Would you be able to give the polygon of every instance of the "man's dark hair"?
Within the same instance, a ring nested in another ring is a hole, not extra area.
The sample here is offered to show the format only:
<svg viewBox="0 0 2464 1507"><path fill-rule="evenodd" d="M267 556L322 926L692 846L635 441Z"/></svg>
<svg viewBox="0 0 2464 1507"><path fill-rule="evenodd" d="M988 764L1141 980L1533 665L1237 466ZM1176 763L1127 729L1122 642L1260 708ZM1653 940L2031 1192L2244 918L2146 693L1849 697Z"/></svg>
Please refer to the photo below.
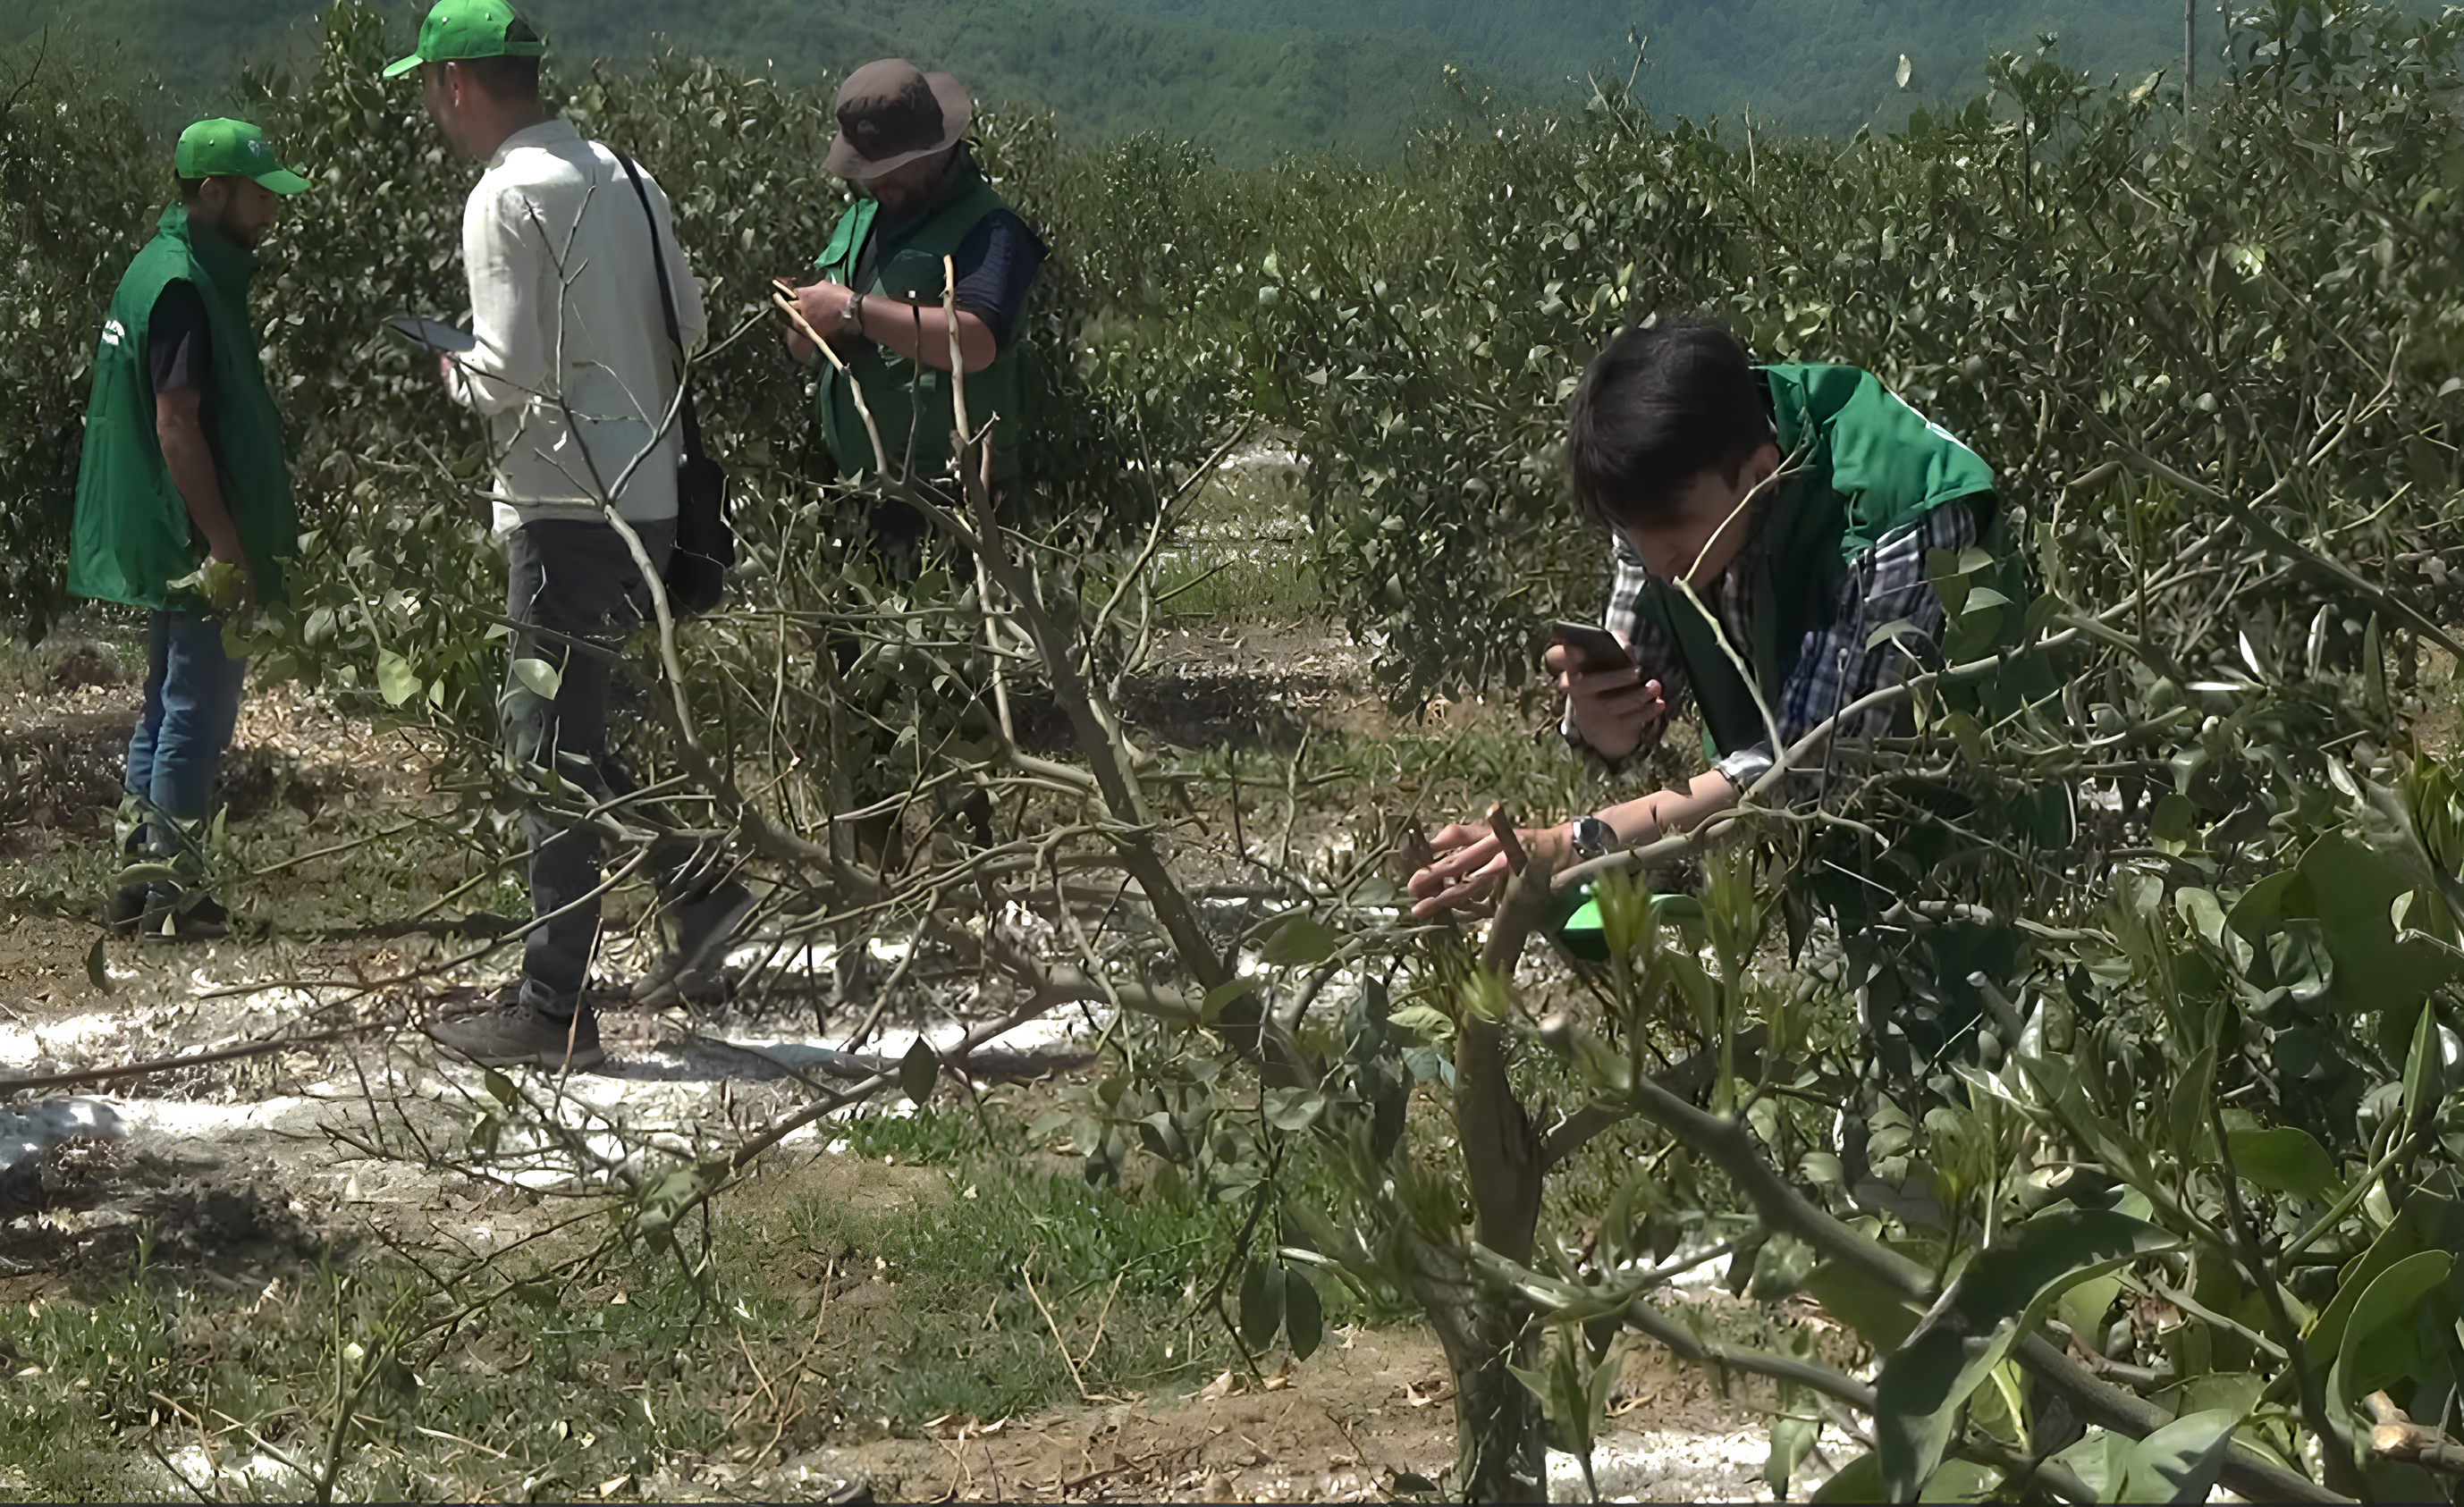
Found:
<svg viewBox="0 0 2464 1507"><path fill-rule="evenodd" d="M1586 515L1609 525L1653 521L1703 472L1714 470L1732 481L1758 448L1772 438L1771 421L1745 350L1727 329L1707 319L1661 318L1622 330L1592 360L1569 408L1568 453L1575 500Z"/></svg>
<svg viewBox="0 0 2464 1507"><path fill-rule="evenodd" d="M231 182L245 181L229 174L196 178L181 177L177 179L183 204L193 207L205 186L218 176Z"/></svg>
<svg viewBox="0 0 2464 1507"><path fill-rule="evenodd" d="M464 70L480 90L494 99L504 100L536 97L539 94L540 58L500 55L485 57L454 59L455 65ZM442 68L443 62L430 62L428 67Z"/></svg>

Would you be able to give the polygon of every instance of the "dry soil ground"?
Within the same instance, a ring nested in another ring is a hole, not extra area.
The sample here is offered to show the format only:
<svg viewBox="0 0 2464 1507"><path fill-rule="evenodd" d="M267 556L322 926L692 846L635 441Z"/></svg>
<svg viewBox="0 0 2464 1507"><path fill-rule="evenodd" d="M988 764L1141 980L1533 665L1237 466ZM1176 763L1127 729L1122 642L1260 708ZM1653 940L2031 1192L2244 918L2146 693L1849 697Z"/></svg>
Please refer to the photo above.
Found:
<svg viewBox="0 0 2464 1507"><path fill-rule="evenodd" d="M468 1257L517 1245L561 1215L561 1151L544 1147L528 1189L474 1182L419 1146L451 1146L490 1105L488 1084L408 1032L310 1044L269 1056L11 1097L0 1112L0 1334L48 1305L96 1302L126 1280L143 1241L149 1280L265 1301L324 1270L386 1249ZM1339 1330L1315 1356L1277 1376L1199 1378L1128 1396L1091 1395L1031 1416L882 1421L794 1405L808 1379L819 1396L831 1349L897 1321L897 1274L847 1252L780 1253L770 1275L813 1319L803 1358L746 1385L750 1437L729 1448L670 1452L606 1481L524 1480L532 1492L699 1496L829 1496L859 1481L889 1498L1374 1499L1442 1472L1453 1454L1445 1368L1431 1340L1411 1325ZM355 995L407 1018L452 991L484 988L511 967L502 953L441 976L386 986L466 943L369 928L417 911L441 882L415 857L375 877L345 854L284 870L273 933L181 947L106 941L74 895L78 881L109 873L110 818L135 685L107 647L54 648L0 710L0 1074L40 1076L210 1050L260 1037ZM611 1011L605 1071L525 1090L556 1095L608 1156L703 1145L803 1103L834 1044L795 1016L703 1018ZM253 696L227 788L259 862L287 842L301 853L431 806L420 745L278 688ZM1375 723L1356 658L1326 641L1199 631L1181 636L1170 673L1144 686L1131 710L1183 745ZM1595 1464L1603 1494L1654 1500L1769 1497L1751 1397L1719 1397L1651 1354L1636 1355ZM781 1145L747 1196L867 1210L908 1202L967 1214L949 1174L855 1155L825 1122ZM300 1477L241 1441L206 1436L163 1454L161 1490L175 1495L171 1470L213 1492L297 1494ZM518 1372L528 1353L481 1325L455 1363L491 1375ZM1019 1075L1069 1064L1066 1032L1012 1043L1047 1059L1010 1064ZM917 1030L947 1037L960 1023L921 1014L869 1049L894 1058ZM566 1296L568 1305L619 1300L622 1284ZM1571 1459L1555 1458L1559 1493L1583 1491ZM13 1468L0 1473L0 1494L33 1489ZM628 966L635 939L619 937L611 960Z"/></svg>

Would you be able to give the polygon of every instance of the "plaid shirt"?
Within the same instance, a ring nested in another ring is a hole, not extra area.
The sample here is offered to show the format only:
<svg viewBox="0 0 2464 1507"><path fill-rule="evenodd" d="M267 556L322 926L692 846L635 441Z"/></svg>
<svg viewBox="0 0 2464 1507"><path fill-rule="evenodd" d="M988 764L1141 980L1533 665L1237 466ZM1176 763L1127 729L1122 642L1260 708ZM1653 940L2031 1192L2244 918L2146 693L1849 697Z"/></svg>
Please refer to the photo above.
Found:
<svg viewBox="0 0 2464 1507"><path fill-rule="evenodd" d="M1793 668L1771 707L1783 742L1792 743L1852 702L1899 682L1910 663L1904 641L1938 646L1945 621L1944 605L1925 577L1927 551L1963 551L1975 542L1978 525L1972 508L1947 504L1929 509L1905 530L1887 537L1855 563L1839 581L1831 620L1805 634ZM1655 626L1640 620L1637 604L1651 577L1621 535L1616 535L1616 573L1602 622L1627 645L1646 680L1658 679L1672 711L1687 688L1683 664ZM1751 642L1752 580L1760 562L1760 529L1705 598L1732 646ZM1887 732L1895 710L1884 706L1841 725L1836 732L1841 739L1869 739ZM1867 649L1866 642L1874 628L1906 619L1913 629ZM1646 732L1642 747L1655 745L1664 730L1665 721ZM1766 759L1772 754L1767 744L1757 748Z"/></svg>

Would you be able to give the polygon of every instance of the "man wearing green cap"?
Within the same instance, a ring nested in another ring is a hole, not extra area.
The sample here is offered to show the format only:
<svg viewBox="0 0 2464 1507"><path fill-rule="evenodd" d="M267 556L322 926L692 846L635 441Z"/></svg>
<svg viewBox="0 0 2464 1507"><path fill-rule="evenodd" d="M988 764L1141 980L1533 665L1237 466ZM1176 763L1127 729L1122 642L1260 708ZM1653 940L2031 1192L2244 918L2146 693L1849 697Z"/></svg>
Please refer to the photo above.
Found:
<svg viewBox="0 0 2464 1507"><path fill-rule="evenodd" d="M418 70L429 118L457 153L488 164L464 207L463 245L475 346L441 361L451 393L486 419L495 447L495 529L506 547L514 661L545 660L561 672L548 695L510 675L500 704L502 733L517 760L549 766L612 806L636 787L607 748L615 653L574 651L575 643L616 650L649 612L649 589L612 512L662 572L674 546L681 440L673 421L683 355L707 334L701 294L674 234L668 199L639 167L546 110L539 86L541 36L502 0L436 0L420 28L417 51L385 70L390 77ZM526 814L533 916L518 983L489 1012L432 1022L429 1034L457 1054L486 1064L587 1068L603 1059L596 1018L583 994L599 933L601 842L595 830L561 826L538 810ZM731 936L755 899L708 854L672 842L649 854L675 945L635 995L657 1006L714 988ZM665 825L655 807L627 803L629 816Z"/></svg>
<svg viewBox="0 0 2464 1507"><path fill-rule="evenodd" d="M179 138L173 163L182 192L120 282L99 345L76 503L68 586L75 595L144 608L151 613L145 700L127 754L125 781L146 850L187 880L126 885L111 899L110 921L154 938L223 935L223 908L192 885L200 865L196 828L209 813L216 770L234 730L246 662L225 652L220 617L188 579L229 580L249 602L281 596L281 561L296 551L297 526L279 416L257 358L261 337L247 309L255 248L278 217L283 198L308 188L308 181L282 167L257 126L215 118L191 124Z"/></svg>

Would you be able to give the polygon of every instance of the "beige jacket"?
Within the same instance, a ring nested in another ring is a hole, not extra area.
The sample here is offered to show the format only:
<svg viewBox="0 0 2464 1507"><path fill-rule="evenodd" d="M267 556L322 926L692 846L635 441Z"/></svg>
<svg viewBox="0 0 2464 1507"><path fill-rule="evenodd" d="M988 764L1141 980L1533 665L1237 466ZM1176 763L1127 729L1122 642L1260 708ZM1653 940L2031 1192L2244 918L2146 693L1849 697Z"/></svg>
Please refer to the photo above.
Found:
<svg viewBox="0 0 2464 1507"><path fill-rule="evenodd" d="M477 348L460 358L455 397L488 418L495 448L495 526L499 535L535 519L592 517L612 490L619 513L631 521L669 518L676 513L675 476L682 445L671 414L677 391L676 357L667 338L649 231L640 201L615 154L560 118L517 132L504 142L466 202L462 239ZM679 333L688 350L701 345L708 327L700 289L674 236L667 197L643 172L671 280Z"/></svg>

